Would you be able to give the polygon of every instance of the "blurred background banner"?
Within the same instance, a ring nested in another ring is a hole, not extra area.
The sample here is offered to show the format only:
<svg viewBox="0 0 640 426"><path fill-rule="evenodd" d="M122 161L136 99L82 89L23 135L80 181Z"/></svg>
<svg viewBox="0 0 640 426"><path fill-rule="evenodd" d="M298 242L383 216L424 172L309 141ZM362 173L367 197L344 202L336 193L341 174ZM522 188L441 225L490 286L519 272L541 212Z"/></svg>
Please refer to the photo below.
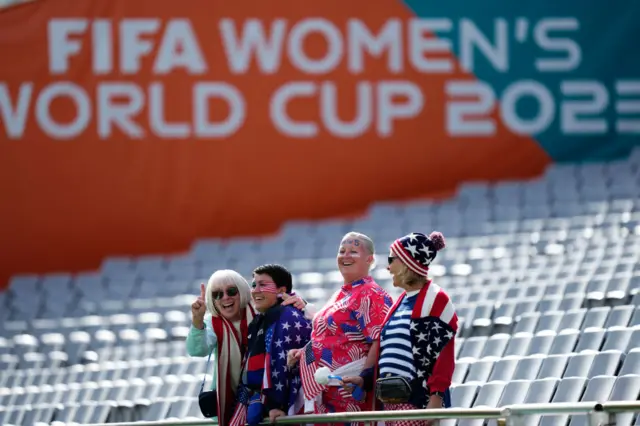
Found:
<svg viewBox="0 0 640 426"><path fill-rule="evenodd" d="M40 0L0 10L0 253L0 284L12 273L95 268L106 254L134 254L185 250L196 237L271 234L286 220L322 218L362 212L372 201L450 195L462 181L519 179L538 176L551 161L606 160L625 156L638 141L640 130L640 56L634 54L640 34L637 19L640 3L632 1L542 1L526 5L511 1L470 2L330 0L312 3L289 0L258 2L147 0Z"/></svg>

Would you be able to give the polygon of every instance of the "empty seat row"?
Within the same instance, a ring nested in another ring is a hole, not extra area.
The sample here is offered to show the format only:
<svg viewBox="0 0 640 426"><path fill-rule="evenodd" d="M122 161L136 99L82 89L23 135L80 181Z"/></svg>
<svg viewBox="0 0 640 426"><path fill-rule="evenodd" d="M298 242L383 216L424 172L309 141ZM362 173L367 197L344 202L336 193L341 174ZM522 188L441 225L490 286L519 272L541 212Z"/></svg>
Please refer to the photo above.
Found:
<svg viewBox="0 0 640 426"><path fill-rule="evenodd" d="M640 347L640 326L633 327L613 327L609 329L595 328L589 328L582 331L574 329L566 329L559 332L547 330L536 333L526 332L518 332L513 335L507 334L497 334L490 337L482 336L475 336L457 340L457 356L462 358L466 357L479 358L490 356L519 356L539 354L543 355L577 353L588 350L598 351L615 350L627 353L636 348Z"/></svg>
<svg viewBox="0 0 640 426"><path fill-rule="evenodd" d="M640 372L640 348L635 348L628 354L618 351L610 350L602 352L590 351L577 354L549 355L543 355L539 354L527 356L486 357L481 359L463 358L457 360L453 379L454 383L483 382L498 380L525 380L571 377L583 377L590 378L601 375L616 375L635 374Z"/></svg>
<svg viewBox="0 0 640 426"><path fill-rule="evenodd" d="M547 378L536 380L493 381L486 383L469 383L455 386L452 390L452 399L455 407L466 408L487 406L492 407L497 407L521 403L569 402L591 402L632 400L637 400L640 395L640 374L629 374L617 377L609 375L602 375L589 378L582 377L554 378ZM581 415L574 415L570 420L568 415L556 416L539 416L535 415L527 418L525 424L529 425L554 426L558 425L581 426L588 426L586 417ZM636 414L632 413L618 414L617 425L631 425ZM459 420L457 426L483 426L483 420ZM456 425L455 421L442 421L441 424L447 426Z"/></svg>

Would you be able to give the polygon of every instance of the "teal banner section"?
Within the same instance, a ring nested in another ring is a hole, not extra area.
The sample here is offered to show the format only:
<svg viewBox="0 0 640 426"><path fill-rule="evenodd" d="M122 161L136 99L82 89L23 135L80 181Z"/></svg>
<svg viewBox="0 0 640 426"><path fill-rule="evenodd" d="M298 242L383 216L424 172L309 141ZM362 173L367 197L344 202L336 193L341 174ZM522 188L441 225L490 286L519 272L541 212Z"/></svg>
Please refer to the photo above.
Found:
<svg viewBox="0 0 640 426"><path fill-rule="evenodd" d="M556 162L602 161L627 156L633 147L640 145L640 0L549 0L527 1L502 0L468 1L404 0L405 4L420 18L427 22L420 27L429 29L438 39L439 48L451 48L458 60L458 65L476 76L479 81L469 91L476 95L475 108L482 116L488 106L499 108L501 120L512 132L531 135Z"/></svg>

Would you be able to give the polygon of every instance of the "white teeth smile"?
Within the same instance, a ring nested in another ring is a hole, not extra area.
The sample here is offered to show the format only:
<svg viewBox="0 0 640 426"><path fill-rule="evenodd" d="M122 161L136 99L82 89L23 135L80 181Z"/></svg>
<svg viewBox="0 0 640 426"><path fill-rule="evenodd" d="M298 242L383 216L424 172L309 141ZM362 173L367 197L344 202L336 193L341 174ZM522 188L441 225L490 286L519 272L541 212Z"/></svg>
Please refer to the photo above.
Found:
<svg viewBox="0 0 640 426"><path fill-rule="evenodd" d="M233 303L229 303L231 304L222 305L224 309L225 308L228 308L233 306L235 304Z"/></svg>

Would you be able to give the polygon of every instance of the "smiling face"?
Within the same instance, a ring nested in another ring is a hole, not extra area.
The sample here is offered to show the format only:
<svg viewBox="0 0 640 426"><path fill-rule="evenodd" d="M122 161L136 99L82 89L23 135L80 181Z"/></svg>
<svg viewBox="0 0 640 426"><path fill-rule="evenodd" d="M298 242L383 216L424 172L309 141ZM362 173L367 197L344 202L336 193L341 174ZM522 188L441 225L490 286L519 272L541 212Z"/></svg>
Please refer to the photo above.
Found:
<svg viewBox="0 0 640 426"><path fill-rule="evenodd" d="M368 252L362 239L353 236L347 235L341 242L337 256L337 261L338 267L346 283L349 283L362 278L368 275L370 266L373 261L373 255Z"/></svg>
<svg viewBox="0 0 640 426"><path fill-rule="evenodd" d="M391 274L394 287L397 287L407 291L412 291L421 288L426 281L426 278L418 275L406 266L396 255L393 251L390 251L388 258L388 265L387 269Z"/></svg>
<svg viewBox="0 0 640 426"><path fill-rule="evenodd" d="M214 303L216 309L222 316L228 320L233 321L240 319L240 297L238 289L234 284L227 284L225 285L217 285L212 291L212 295Z"/></svg>
<svg viewBox="0 0 640 426"><path fill-rule="evenodd" d="M255 308L262 313L266 312L270 308L274 306L278 303L278 294L285 293L286 291L286 287L278 287L270 276L266 274L255 274L254 272L251 293Z"/></svg>
<svg viewBox="0 0 640 426"><path fill-rule="evenodd" d="M394 287L398 287L403 288L402 284L401 275L404 271L406 267L395 255L393 252L390 252L388 259L388 266L387 268L390 273L392 277Z"/></svg>

